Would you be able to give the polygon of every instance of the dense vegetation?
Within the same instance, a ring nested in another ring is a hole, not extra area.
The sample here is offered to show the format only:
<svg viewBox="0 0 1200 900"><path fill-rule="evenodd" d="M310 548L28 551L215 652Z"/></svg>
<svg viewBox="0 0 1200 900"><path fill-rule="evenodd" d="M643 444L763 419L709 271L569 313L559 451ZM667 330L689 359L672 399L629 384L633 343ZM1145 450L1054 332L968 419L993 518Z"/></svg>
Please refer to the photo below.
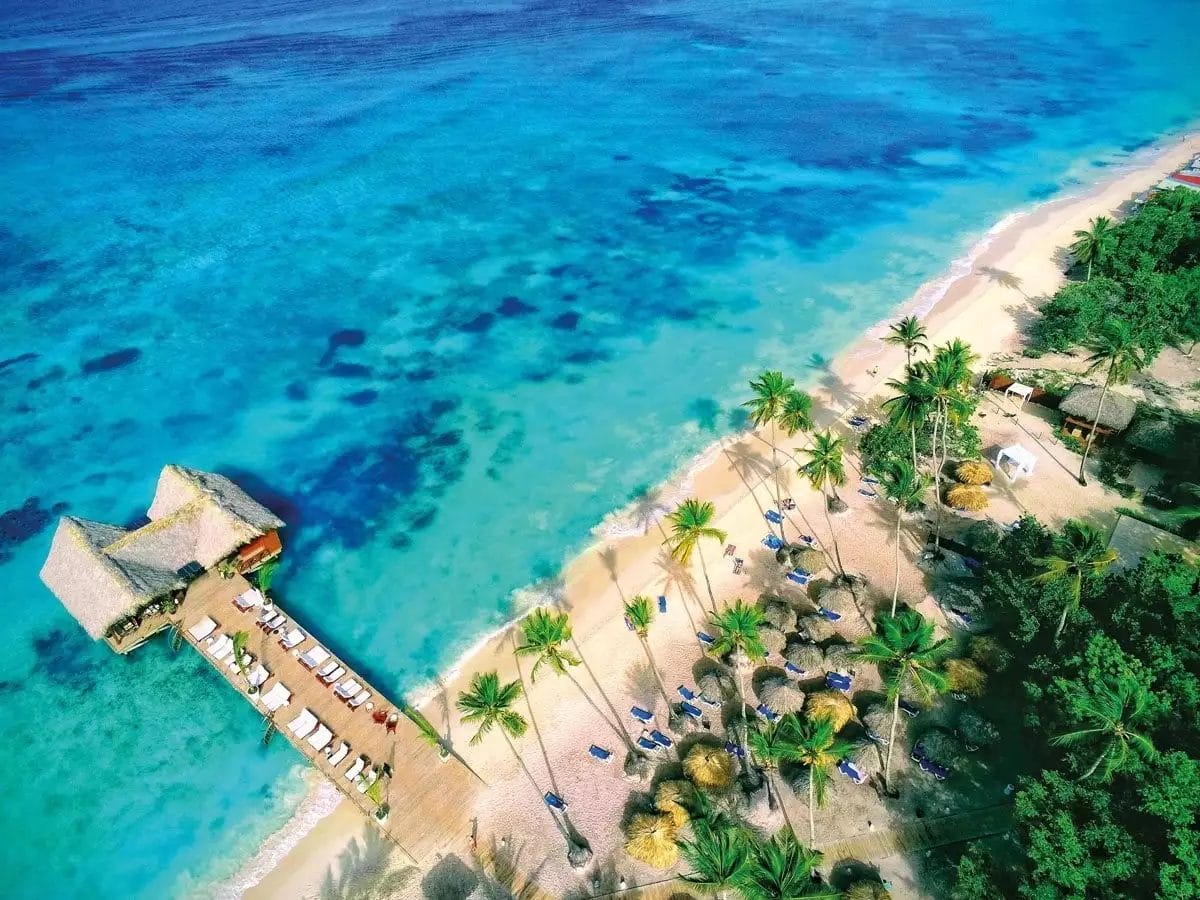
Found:
<svg viewBox="0 0 1200 900"><path fill-rule="evenodd" d="M1155 194L1135 213L1116 225L1097 218L1087 232L1079 232L1073 250L1078 265L1086 269L1087 279L1066 284L1042 307L1033 331L1034 349L1066 351L1085 344L1097 336L1103 323L1113 320L1125 321L1137 343L1151 359L1167 345L1174 344L1189 348L1200 338L1200 192L1179 188Z"/></svg>
<svg viewBox="0 0 1200 900"><path fill-rule="evenodd" d="M972 849L959 862L956 900L1017 896L1039 899L1150 897L1180 900L1200 895L1200 570L1178 558L1154 554L1129 571L1113 569L1075 524L1074 532L1052 533L1028 516L1009 534L979 538L975 549L984 564L978 587L995 626L995 637L1014 656L1013 681L1020 681L1026 731L1023 740L1032 752L1032 773L1021 781L1016 796L1016 835L1024 857L1017 866L993 864L980 846ZM1069 625L1056 641L1054 626L1066 608L1070 610Z"/></svg>

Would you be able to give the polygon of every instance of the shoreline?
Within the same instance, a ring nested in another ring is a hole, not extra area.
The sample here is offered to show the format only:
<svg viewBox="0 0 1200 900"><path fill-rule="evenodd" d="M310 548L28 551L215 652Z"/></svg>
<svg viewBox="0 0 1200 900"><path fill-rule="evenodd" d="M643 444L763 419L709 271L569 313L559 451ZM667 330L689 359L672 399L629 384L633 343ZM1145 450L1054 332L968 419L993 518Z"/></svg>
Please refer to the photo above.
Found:
<svg viewBox="0 0 1200 900"><path fill-rule="evenodd" d="M950 338L949 332L969 325L977 336L972 342L983 358L1013 349L1012 340L1019 337L1018 309L1031 301L1022 288L1005 290L987 271L1004 271L997 263L1025 254L1038 278L1026 277L1035 297L1045 293L1041 286L1063 278L1050 252L1038 263L1035 255L1051 240L1061 247L1061 237L1096 215L1109 213L1200 151L1200 134L1191 130L1165 138L1101 172L1101 177L1066 194L1007 213L971 243L967 250L895 308L891 316L866 328L861 337L842 349L825 369L799 379L814 394L820 426L827 426L870 399L903 364L903 352L880 342L888 322L910 313L921 317L933 344ZM555 598L570 609L577 641L585 647L599 637L613 621L612 592L664 581L654 564L661 540L654 523L681 498L694 494L715 502L723 525L769 476L761 475L752 484L735 467L718 465L736 447L755 449L763 440L750 431L723 436L705 448L648 494L662 502L654 517L637 514L646 507L635 501L605 516L592 531L593 541L566 561L557 578L513 591L513 619L477 639L452 662L434 683L414 689L421 694L414 702L425 710L441 697L452 697L469 671L496 666L503 676L517 673L505 642L526 607ZM215 885L216 896L303 896L312 891L349 840L360 836L364 820L342 803L323 816L310 816L315 786L290 821L266 838L261 848L230 877ZM634 643L621 651L630 656L640 652ZM454 726L431 715L435 725ZM563 700L577 706L577 695ZM499 755L488 763L504 763Z"/></svg>

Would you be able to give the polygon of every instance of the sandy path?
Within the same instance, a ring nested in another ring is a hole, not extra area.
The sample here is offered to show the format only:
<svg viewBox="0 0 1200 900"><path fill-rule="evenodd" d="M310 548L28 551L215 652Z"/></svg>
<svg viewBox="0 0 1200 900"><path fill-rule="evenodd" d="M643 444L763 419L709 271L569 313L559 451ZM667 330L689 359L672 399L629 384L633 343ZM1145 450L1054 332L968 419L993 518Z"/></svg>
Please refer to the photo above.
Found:
<svg viewBox="0 0 1200 900"><path fill-rule="evenodd" d="M559 592L592 675L620 714L619 726L636 737L628 707L635 702L662 715L666 710L637 639L623 627L620 612L623 598L638 593L669 596L669 611L652 628L651 646L669 692L682 683L694 684L691 668L700 656L695 633L710 605L699 566L683 571L663 559L660 529L652 526L647 534L593 546L564 569ZM1019 350L1019 323L1032 307L1030 299L1051 292L1063 281L1055 256L1092 217L1112 213L1200 151L1200 136L1174 140L1141 157L1136 165L1075 196L1046 203L1009 220L976 256L971 271L953 282L924 322L935 342L962 337L984 358ZM622 777L618 760L604 766L586 754L593 742L622 752L613 728L566 679L544 674L531 686L524 666L535 726L519 745L541 789L553 788L570 802L569 819L596 852L587 876L600 869L604 884L624 876L631 885L661 879L662 875L629 862L622 853L619 826L633 786ZM538 883L553 896L566 896L583 878L566 865L562 839L498 736L468 748L467 733L454 717L444 722L440 697L425 706L432 720L450 732L458 747L491 787L447 802L470 805L481 842L494 837L519 850L522 869L539 871ZM741 595L752 601L765 589L781 590L778 569L759 541L769 531L761 512L772 505L769 446L754 434L713 446L708 464L694 476L694 494L717 504L720 523L746 564L740 577L715 545L704 551L717 600ZM365 823L344 808L316 827L246 897L314 897L321 878ZM1026 508L1051 521L1120 502L1097 485L1080 490L1069 475L1069 453L1048 443L1040 452L1061 455L1063 466L1046 459L1033 483L999 490L990 515L1007 521ZM877 593L890 595L894 551L890 508L857 494L857 471L842 494L852 508L836 524L847 569L866 575ZM841 354L815 385L826 423L850 405L870 409L872 397L904 365L903 353L868 337ZM869 816L882 827L885 815L869 788L837 787L835 802L816 816L823 843L864 833ZM990 400L979 422L986 446L1048 435L1049 426L1027 415L1011 420ZM492 638L444 687L454 698L472 672L496 668L506 678L518 678L508 634ZM818 494L795 483L794 466L785 466L785 491L797 500L788 535L798 529L830 544ZM911 561L917 538L907 537L900 592L912 602L926 596L926 578ZM470 835L464 832L460 845L445 847L446 858L427 863L445 873L454 854L470 862ZM787 816L802 830L808 811L785 788ZM607 706L586 670L577 674L603 711ZM413 896L423 896L415 881Z"/></svg>

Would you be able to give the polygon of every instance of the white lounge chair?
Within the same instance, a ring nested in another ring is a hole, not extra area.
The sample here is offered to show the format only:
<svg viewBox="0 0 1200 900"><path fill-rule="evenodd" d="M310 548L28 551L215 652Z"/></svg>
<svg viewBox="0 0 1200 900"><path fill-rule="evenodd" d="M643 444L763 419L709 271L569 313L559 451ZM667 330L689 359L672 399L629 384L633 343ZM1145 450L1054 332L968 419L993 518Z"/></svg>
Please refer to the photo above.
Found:
<svg viewBox="0 0 1200 900"><path fill-rule="evenodd" d="M329 756L329 763L334 766L340 764L346 757L350 751L348 743L342 742L340 746Z"/></svg>
<svg viewBox="0 0 1200 900"><path fill-rule="evenodd" d="M249 673L248 678L249 685L255 687L261 687L270 677L270 672L263 665L259 664L254 670Z"/></svg>
<svg viewBox="0 0 1200 900"><path fill-rule="evenodd" d="M326 675L321 677L321 681L328 685L332 684L340 678L346 673L346 669L340 666L338 666Z"/></svg>
<svg viewBox="0 0 1200 900"><path fill-rule="evenodd" d="M314 673L319 677L323 678L335 670L337 666L337 660L331 660Z"/></svg>
<svg viewBox="0 0 1200 900"><path fill-rule="evenodd" d="M272 607L264 607L260 612L256 622L259 627L264 627L277 614L275 609Z"/></svg>
<svg viewBox="0 0 1200 900"><path fill-rule="evenodd" d="M287 620L283 614L279 613L274 613L268 620L263 623L261 627L269 633L274 633L283 627Z"/></svg>
<svg viewBox="0 0 1200 900"><path fill-rule="evenodd" d="M232 655L233 649L233 640L227 635L221 634L208 649L209 654L215 661L220 662L224 661Z"/></svg>
<svg viewBox="0 0 1200 900"><path fill-rule="evenodd" d="M281 646L286 650L290 650L304 641L308 637L300 628L294 628L280 640Z"/></svg>
<svg viewBox="0 0 1200 900"><path fill-rule="evenodd" d="M319 723L317 729L308 737L308 742L313 749L319 751L325 748L333 738L332 732L323 724Z"/></svg>
<svg viewBox="0 0 1200 900"><path fill-rule="evenodd" d="M290 702L291 696L291 692L281 682L277 682L268 692L259 698L263 706L270 712L275 712Z"/></svg>
<svg viewBox="0 0 1200 900"><path fill-rule="evenodd" d="M347 701L348 706L353 709L356 709L364 703L371 697L371 693L367 690L363 690L352 699Z"/></svg>
<svg viewBox="0 0 1200 900"><path fill-rule="evenodd" d="M315 645L299 657L299 661L308 669L313 669L327 661L330 657L330 653L324 648L319 645Z"/></svg>
<svg viewBox="0 0 1200 900"><path fill-rule="evenodd" d="M368 789L379 779L379 773L377 770L374 769L362 775L358 780L357 789L360 794L365 794Z"/></svg>
<svg viewBox="0 0 1200 900"><path fill-rule="evenodd" d="M357 777L362 770L366 767L367 762L366 757L360 755L348 770L346 771L345 776L348 780L352 780Z"/></svg>
<svg viewBox="0 0 1200 900"><path fill-rule="evenodd" d="M257 658L252 654L244 652L243 663L248 670L254 663ZM236 654L231 657L227 667L230 672L238 671L241 668L238 664L238 660Z"/></svg>
<svg viewBox="0 0 1200 900"><path fill-rule="evenodd" d="M251 588L233 600L234 604L242 611L246 611L254 607L263 605L264 598L257 588Z"/></svg>
<svg viewBox="0 0 1200 900"><path fill-rule="evenodd" d="M341 699L348 700L360 691L362 687L358 682L351 678L340 684L334 689L334 693Z"/></svg>
<svg viewBox="0 0 1200 900"><path fill-rule="evenodd" d="M294 720L288 723L288 729L298 738L305 738L316 728L319 723L317 718L308 708L303 708Z"/></svg>
<svg viewBox="0 0 1200 900"><path fill-rule="evenodd" d="M213 633L218 626L216 622L208 616L205 616L187 630L196 642L203 640Z"/></svg>

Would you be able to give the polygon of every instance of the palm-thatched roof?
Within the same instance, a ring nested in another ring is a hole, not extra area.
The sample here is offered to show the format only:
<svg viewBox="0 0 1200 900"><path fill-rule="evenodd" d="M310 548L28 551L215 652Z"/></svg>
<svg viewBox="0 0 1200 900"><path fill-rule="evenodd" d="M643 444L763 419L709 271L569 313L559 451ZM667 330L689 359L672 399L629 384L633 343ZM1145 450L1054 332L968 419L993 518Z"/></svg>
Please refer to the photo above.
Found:
<svg viewBox="0 0 1200 900"><path fill-rule="evenodd" d="M857 610L855 594L848 588L843 586L825 588L818 597L818 603L827 610L844 616Z"/></svg>
<svg viewBox="0 0 1200 900"><path fill-rule="evenodd" d="M799 712L804 708L805 694L794 682L786 678L771 678L765 680L758 690L758 698L774 711L781 714L786 714L792 712Z"/></svg>
<svg viewBox="0 0 1200 900"><path fill-rule="evenodd" d="M683 780L668 780L659 784L655 792L654 803L657 810L671 817L676 827L683 827L690 820L690 812L696 801L696 789L690 782Z"/></svg>
<svg viewBox="0 0 1200 900"><path fill-rule="evenodd" d="M732 758L723 748L706 743L697 743L688 752L684 760L684 771L696 786L706 790L725 790L732 784L734 770Z"/></svg>
<svg viewBox="0 0 1200 900"><path fill-rule="evenodd" d="M669 815L636 814L632 819L626 831L625 852L633 858L659 869L666 869L678 862L679 850L676 841L678 829Z"/></svg>
<svg viewBox="0 0 1200 900"><path fill-rule="evenodd" d="M1139 416L1124 438L1128 444L1165 459L1172 460L1192 458L1200 454L1200 421L1197 417L1171 413L1163 410L1157 410L1151 414Z"/></svg>
<svg viewBox="0 0 1200 900"><path fill-rule="evenodd" d="M892 721L892 710L882 704L874 704L867 708L862 717L862 721L868 735L882 742L887 742L891 733ZM896 740L902 744L907 742L908 716L901 715L897 720L896 735Z"/></svg>
<svg viewBox="0 0 1200 900"><path fill-rule="evenodd" d="M1131 423L1136 409L1136 404L1133 399L1110 389L1105 396L1103 406L1097 420L1097 410L1099 406L1102 390L1100 386L1083 383L1079 383L1072 387L1060 404L1059 409L1065 415L1089 422L1097 422L1100 426L1118 431L1123 430Z"/></svg>
<svg viewBox="0 0 1200 900"><path fill-rule="evenodd" d="M856 714L852 703L842 692L834 690L827 690L814 693L808 696L805 706L806 714L811 718L825 717L831 720L835 729L840 731Z"/></svg>
<svg viewBox="0 0 1200 900"><path fill-rule="evenodd" d="M714 703L720 703L732 697L736 692L736 687L733 677L726 670L714 667L703 673L697 680L697 684L704 699Z"/></svg>
<svg viewBox="0 0 1200 900"><path fill-rule="evenodd" d="M816 644L794 640L786 646L783 656L796 667L807 673L816 673L826 671L824 665L824 654L821 648Z"/></svg>
<svg viewBox="0 0 1200 900"><path fill-rule="evenodd" d="M926 757L942 765L952 767L963 764L965 749L961 741L953 735L939 729L934 729L921 736L919 742Z"/></svg>
<svg viewBox="0 0 1200 900"><path fill-rule="evenodd" d="M984 693L987 682L987 675L975 662L969 659L954 658L946 661L944 665L944 669L950 691L974 697L980 696Z"/></svg>
<svg viewBox="0 0 1200 900"><path fill-rule="evenodd" d="M41 573L42 580L93 638L99 638L113 622L187 584L183 570L193 563L207 569L250 541L285 524L226 477L172 465L164 466L148 513L149 523L134 530L70 516L60 519Z"/></svg>
<svg viewBox="0 0 1200 900"><path fill-rule="evenodd" d="M883 765L879 748L875 743L869 740L864 739L855 742L854 748L850 755L851 763L865 776L875 775L882 771Z"/></svg>
<svg viewBox="0 0 1200 900"><path fill-rule="evenodd" d="M759 626L758 632L759 638L765 648L772 654L781 654L786 644L786 637L783 631L773 626L767 625Z"/></svg>
<svg viewBox="0 0 1200 900"><path fill-rule="evenodd" d="M993 723L975 710L969 708L963 711L959 718L956 729L959 736L967 746L978 748L991 745L999 741L1000 733Z"/></svg>
<svg viewBox="0 0 1200 900"><path fill-rule="evenodd" d="M788 632L794 630L796 622L796 612L786 601L772 597L765 603L763 609L763 616L766 622L776 629L782 632Z"/></svg>
<svg viewBox="0 0 1200 900"><path fill-rule="evenodd" d="M857 664L855 654L858 648L854 645L842 643L840 644L831 644L825 648L824 655L826 670L852 674Z"/></svg>
<svg viewBox="0 0 1200 900"><path fill-rule="evenodd" d="M833 637L837 634L834 624L822 616L814 614L801 617L798 621L797 627L800 632L808 637L812 642L821 642Z"/></svg>

